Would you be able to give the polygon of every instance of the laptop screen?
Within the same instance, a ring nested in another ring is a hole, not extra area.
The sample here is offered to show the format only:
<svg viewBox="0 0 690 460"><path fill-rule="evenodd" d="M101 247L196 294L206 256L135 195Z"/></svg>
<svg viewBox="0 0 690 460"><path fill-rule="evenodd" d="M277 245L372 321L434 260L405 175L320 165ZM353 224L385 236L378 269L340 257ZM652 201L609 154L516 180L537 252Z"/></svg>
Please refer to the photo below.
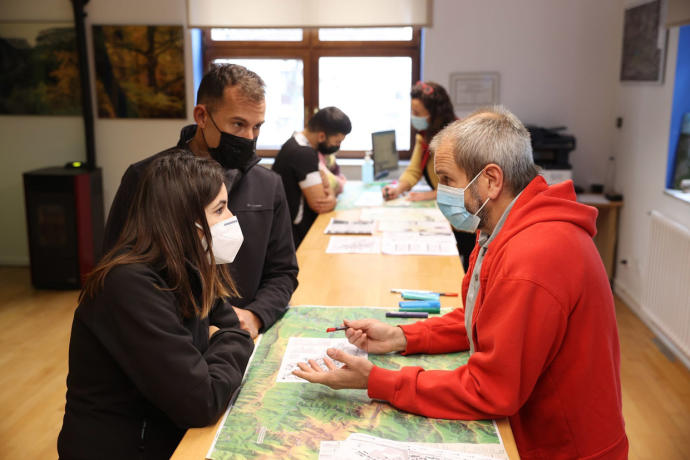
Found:
<svg viewBox="0 0 690 460"><path fill-rule="evenodd" d="M372 133L372 144L374 168L374 175L377 176L383 172L396 170L398 167L398 152L396 147L395 134L394 130L376 132Z"/></svg>

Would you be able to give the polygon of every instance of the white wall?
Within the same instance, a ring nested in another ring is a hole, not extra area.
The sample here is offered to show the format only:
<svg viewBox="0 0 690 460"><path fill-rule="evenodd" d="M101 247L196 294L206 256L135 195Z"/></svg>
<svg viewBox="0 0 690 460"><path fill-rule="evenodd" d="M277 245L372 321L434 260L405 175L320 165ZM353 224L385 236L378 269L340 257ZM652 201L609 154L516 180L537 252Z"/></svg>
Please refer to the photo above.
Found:
<svg viewBox="0 0 690 460"><path fill-rule="evenodd" d="M0 116L0 137L3 141L0 153L4 167L0 169L0 211L2 215L0 246L0 264L28 265L28 246L24 210L24 200L21 173L36 168L62 165L69 160L85 160L85 151L83 119L78 117L20 116ZM103 170L105 211L107 213L123 173L128 165L176 143L182 126L191 122L191 111L194 102L191 53L189 33L185 30L185 59L187 94L187 120L117 119L95 119L95 130L97 163ZM91 0L86 7L87 16L86 21L92 82L95 81L91 36L91 24L154 25L186 25L186 0L117 0ZM3 21L72 21L71 0L0 0Z"/></svg>
<svg viewBox="0 0 690 460"><path fill-rule="evenodd" d="M425 37L423 77L448 87L451 72L499 71L500 75L500 102L516 114L523 122L543 126L565 126L577 138L577 149L569 155L575 183L587 187L592 183L603 183L606 160L612 153L614 95L612 89L618 70L617 54L623 39L616 26L620 12L616 2L595 0L526 0L516 1L494 0L435 0L433 7L433 27L427 30Z"/></svg>
<svg viewBox="0 0 690 460"><path fill-rule="evenodd" d="M623 127L615 133L614 142L617 161L617 185L624 195L625 203L622 209L619 230L618 259L628 261L625 265L618 263L615 284L616 289L634 309L641 304L645 287L645 277L648 261L650 219L648 212L655 209L690 229L690 204L663 193L666 178L669 136L678 41L678 27L670 29L664 84L625 84L618 82L615 86L616 102L616 114L623 117ZM622 35L622 22L619 29ZM689 282L681 279L677 282Z"/></svg>

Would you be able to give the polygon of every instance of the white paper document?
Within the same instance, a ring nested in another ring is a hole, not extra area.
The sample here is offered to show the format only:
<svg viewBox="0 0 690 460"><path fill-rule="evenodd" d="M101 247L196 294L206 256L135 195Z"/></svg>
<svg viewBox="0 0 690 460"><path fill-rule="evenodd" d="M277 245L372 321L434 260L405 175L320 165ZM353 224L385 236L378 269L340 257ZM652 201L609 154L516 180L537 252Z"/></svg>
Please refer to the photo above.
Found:
<svg viewBox="0 0 690 460"><path fill-rule="evenodd" d="M372 220L347 220L332 218L329 223L324 232L324 233L329 234L372 234L375 228L375 222Z"/></svg>
<svg viewBox="0 0 690 460"><path fill-rule="evenodd" d="M355 459L378 460L485 460L504 459L508 458L502 444L435 444L393 441L360 433L353 433L344 441L322 441L320 445L319 460L348 460Z"/></svg>
<svg viewBox="0 0 690 460"><path fill-rule="evenodd" d="M426 235L416 232L408 232L400 233L394 232L392 233L384 233L381 244L383 253L391 255L422 255L445 256L458 256L456 241L453 235Z"/></svg>
<svg viewBox="0 0 690 460"><path fill-rule="evenodd" d="M365 220L375 220L380 222L403 221L448 222L438 208L400 208L378 207L372 208L365 208L360 211L360 219Z"/></svg>
<svg viewBox="0 0 690 460"><path fill-rule="evenodd" d="M383 205L387 207L411 207L413 202L407 199L406 196L399 196L399 197L384 202Z"/></svg>
<svg viewBox="0 0 690 460"><path fill-rule="evenodd" d="M357 207L380 206L383 204L383 197L381 191L377 190L375 191L363 191L357 199L354 204Z"/></svg>
<svg viewBox="0 0 690 460"><path fill-rule="evenodd" d="M292 370L299 369L298 364L300 362L306 363L310 359L314 359L325 371L327 368L324 363L324 357L328 356L325 351L329 348L336 348L344 351L350 354L363 357L368 357L367 353L351 344L344 338L318 338L290 337L281 364L276 381L278 383L284 382L301 383L307 383L307 381L292 374ZM337 367L342 367L343 363L333 360Z"/></svg>
<svg viewBox="0 0 690 460"><path fill-rule="evenodd" d="M451 235L452 233L450 225L446 222L430 221L378 221L378 231L383 232L415 232L422 235Z"/></svg>
<svg viewBox="0 0 690 460"><path fill-rule="evenodd" d="M326 252L330 254L343 253L377 254L381 253L381 245L380 238L375 236L331 236L329 242Z"/></svg>

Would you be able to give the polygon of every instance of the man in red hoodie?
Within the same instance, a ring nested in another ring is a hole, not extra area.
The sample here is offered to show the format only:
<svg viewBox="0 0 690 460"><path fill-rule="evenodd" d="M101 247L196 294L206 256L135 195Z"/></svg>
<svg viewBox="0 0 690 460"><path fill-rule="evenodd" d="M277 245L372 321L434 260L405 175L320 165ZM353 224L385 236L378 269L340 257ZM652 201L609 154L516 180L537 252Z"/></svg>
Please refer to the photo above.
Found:
<svg viewBox="0 0 690 460"><path fill-rule="evenodd" d="M501 107L481 110L444 128L432 141L440 184L437 200L441 210L456 229L480 232L463 283L464 309L457 309L446 315L397 328L376 320L346 321L348 340L371 353L447 353L470 349L469 362L451 371L429 370L410 366L397 371L380 368L363 358L354 357L339 350L329 350L330 357L346 364L340 370L327 361L328 371L322 370L314 361L294 373L308 380L337 388L367 388L369 397L384 400L401 409L428 417L465 420L509 417L520 456L524 459L626 459L628 446L621 409L619 345L613 299L605 270L592 240L597 213L596 209L577 203L572 182L548 186L534 166L528 131L513 114Z"/></svg>

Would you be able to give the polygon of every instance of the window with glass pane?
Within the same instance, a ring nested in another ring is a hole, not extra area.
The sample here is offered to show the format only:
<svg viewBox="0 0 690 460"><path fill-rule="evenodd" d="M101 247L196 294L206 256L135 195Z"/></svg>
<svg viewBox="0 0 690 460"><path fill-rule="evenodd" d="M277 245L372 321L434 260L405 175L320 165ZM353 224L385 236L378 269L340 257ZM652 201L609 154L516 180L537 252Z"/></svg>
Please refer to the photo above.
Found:
<svg viewBox="0 0 690 460"><path fill-rule="evenodd" d="M299 59L231 59L216 59L213 63L232 63L241 65L255 72L264 80L266 87L266 108L265 123L261 129L257 145L258 149L278 149L290 136L294 131L301 130L304 125L304 90L303 61Z"/></svg>
<svg viewBox="0 0 690 460"><path fill-rule="evenodd" d="M341 144L341 150L371 150L371 132L394 129L396 133L396 141L398 150L408 150L410 146L410 88L412 77L412 59L408 57L320 57L319 62L319 107L336 106L345 112L352 121L352 131Z"/></svg>
<svg viewBox="0 0 690 460"><path fill-rule="evenodd" d="M382 27L380 28L323 28L319 29L318 37L320 41L408 41L413 39L413 27Z"/></svg>
<svg viewBox="0 0 690 460"><path fill-rule="evenodd" d="M367 28L244 29L240 28L203 29L203 69L216 62L232 62L244 65L258 73L267 83L266 122L259 138L259 155L272 156L294 131L303 128L306 114L313 113L320 107L334 105L344 110L353 122L353 131L342 144L341 157L359 157L371 147L371 132L394 129L401 158L408 158L410 153L409 96L411 83L419 79L420 63L421 30L411 27L377 27Z"/></svg>
<svg viewBox="0 0 690 460"><path fill-rule="evenodd" d="M303 40L303 31L301 28L293 29L258 29L252 28L248 29L236 28L215 28L211 30L211 39L215 41L296 41L298 42Z"/></svg>

